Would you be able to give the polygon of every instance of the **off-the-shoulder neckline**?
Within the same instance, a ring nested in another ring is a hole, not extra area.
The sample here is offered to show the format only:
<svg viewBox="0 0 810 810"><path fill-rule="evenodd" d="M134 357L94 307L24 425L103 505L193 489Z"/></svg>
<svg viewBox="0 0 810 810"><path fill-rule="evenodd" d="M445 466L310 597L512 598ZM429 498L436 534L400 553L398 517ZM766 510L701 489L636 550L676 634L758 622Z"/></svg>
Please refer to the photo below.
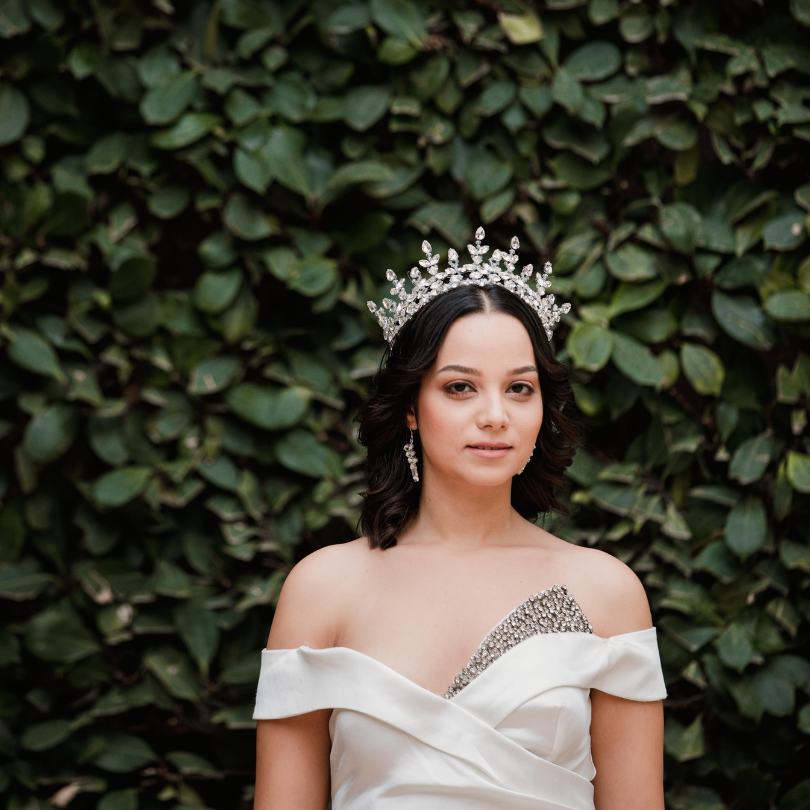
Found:
<svg viewBox="0 0 810 810"><path fill-rule="evenodd" d="M308 654L317 653L341 652L359 656L369 662L379 666L415 687L444 701L453 701L473 684L469 684L463 689L448 698L445 694L440 694L414 681L379 659L355 648L342 645L314 648L306 644L291 648L263 649L261 654L291 652L297 650L306 650ZM472 658L491 633L511 616L531 601L561 587L566 596L576 607L590 626L590 622L576 600L566 586L561 583L556 583L531 595L510 610L489 629L468 659ZM520 647L532 638L539 636L568 636L572 635L585 636L608 642L655 631L657 627L653 625L650 627L609 636L598 636L592 632L580 631L568 631L537 634L521 641L503 653L500 658L507 656L511 651Z"/></svg>
<svg viewBox="0 0 810 810"><path fill-rule="evenodd" d="M300 645L296 647L265 649L261 651L262 655L277 655L301 652L311 655L345 655L358 657L369 664L380 668L390 675L399 679L418 690L446 702L455 702L469 690L474 689L477 679L451 697L447 697L423 686L377 658L357 649L340 645L318 648L307 645ZM650 627L605 637L583 631L568 631L557 633L543 633L532 636L520 642L502 654L495 664L503 661L526 644L540 638L549 640L575 636L593 640L597 643L610 643L634 637L644 638L657 631L654 625Z"/></svg>

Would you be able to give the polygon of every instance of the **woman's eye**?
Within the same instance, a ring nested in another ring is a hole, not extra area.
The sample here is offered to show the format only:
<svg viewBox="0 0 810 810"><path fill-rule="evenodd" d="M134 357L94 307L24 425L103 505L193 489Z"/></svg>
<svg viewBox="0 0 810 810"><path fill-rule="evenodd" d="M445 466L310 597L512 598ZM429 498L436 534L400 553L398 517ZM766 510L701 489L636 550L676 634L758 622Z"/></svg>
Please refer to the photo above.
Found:
<svg viewBox="0 0 810 810"><path fill-rule="evenodd" d="M468 383L462 382L455 382L457 383L452 383L445 387L449 393L456 395L465 393L465 390L458 390L459 387L463 389L470 387ZM533 387L529 384L520 382L509 387L513 389L517 388L524 389L518 393L525 394L531 394L533 391Z"/></svg>

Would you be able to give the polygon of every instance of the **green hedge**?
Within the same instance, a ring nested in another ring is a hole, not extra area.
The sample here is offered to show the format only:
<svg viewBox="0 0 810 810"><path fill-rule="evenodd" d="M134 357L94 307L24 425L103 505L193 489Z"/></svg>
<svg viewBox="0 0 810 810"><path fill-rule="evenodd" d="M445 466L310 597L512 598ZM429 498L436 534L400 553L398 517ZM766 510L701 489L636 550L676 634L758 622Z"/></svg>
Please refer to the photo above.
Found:
<svg viewBox="0 0 810 810"><path fill-rule="evenodd" d="M572 468L574 519L544 524L572 542L600 546L634 566L650 593L666 674L666 793L671 810L809 807L808 494L810 490L807 409L810 393L808 215L810 207L810 2L551 0L543 4L366 2L0 0L0 359L0 673L0 801L7 809L250 807L254 751L251 713L259 660L284 572L307 551L355 536L363 458L351 422L382 352L381 334L364 301L386 295L384 269L407 270L426 236L440 252L466 245L482 222L494 247L519 234L523 260L554 262L554 289L575 307L555 334L561 358L570 362L590 439Z"/></svg>

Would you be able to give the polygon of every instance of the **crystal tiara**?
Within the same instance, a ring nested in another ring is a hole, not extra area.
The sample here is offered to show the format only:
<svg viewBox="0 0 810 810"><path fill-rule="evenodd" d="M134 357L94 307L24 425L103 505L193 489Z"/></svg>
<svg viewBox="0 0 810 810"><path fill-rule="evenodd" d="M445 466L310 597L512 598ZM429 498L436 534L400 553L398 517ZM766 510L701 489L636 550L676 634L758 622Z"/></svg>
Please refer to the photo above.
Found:
<svg viewBox="0 0 810 810"><path fill-rule="evenodd" d="M524 266L519 274L513 270L519 259L515 252L519 246L519 239L513 235L508 255L496 248L487 262L481 258L490 250L488 245L480 245L486 233L481 226L475 232L476 244L467 246L473 262L459 266L457 252L451 248L448 252L448 268L441 272L438 268L439 254L432 255L431 244L426 239L421 246L426 258L419 261L419 265L429 271L426 278L416 266L409 271L413 283L410 292L406 294L404 278L399 280L391 268L386 271L387 280L394 282L389 294L398 297L398 302L384 297L381 309L372 301L367 301L368 308L376 317L383 331L385 340L391 345L402 326L428 302L442 293L463 284L476 284L480 286L494 284L504 287L517 295L534 309L540 318L549 342L561 315L570 312L571 304L555 305L553 293L546 295L545 289L550 287L551 262L545 262L543 274L536 274L536 289L532 289L529 282L533 269L531 264ZM506 267L499 266L502 260Z"/></svg>

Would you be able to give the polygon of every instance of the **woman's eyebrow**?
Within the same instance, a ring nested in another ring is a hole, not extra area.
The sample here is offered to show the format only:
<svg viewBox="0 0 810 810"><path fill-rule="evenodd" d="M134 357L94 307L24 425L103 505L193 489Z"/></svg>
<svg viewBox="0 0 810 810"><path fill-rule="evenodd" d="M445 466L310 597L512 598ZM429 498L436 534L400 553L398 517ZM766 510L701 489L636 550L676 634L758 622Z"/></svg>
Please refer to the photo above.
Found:
<svg viewBox="0 0 810 810"><path fill-rule="evenodd" d="M456 364L450 364L444 366L436 372L438 374L447 371L453 371L474 376L480 376L482 375L480 371L476 369ZM526 365L510 370L506 375L516 375L535 371L536 373L537 369L535 365Z"/></svg>

